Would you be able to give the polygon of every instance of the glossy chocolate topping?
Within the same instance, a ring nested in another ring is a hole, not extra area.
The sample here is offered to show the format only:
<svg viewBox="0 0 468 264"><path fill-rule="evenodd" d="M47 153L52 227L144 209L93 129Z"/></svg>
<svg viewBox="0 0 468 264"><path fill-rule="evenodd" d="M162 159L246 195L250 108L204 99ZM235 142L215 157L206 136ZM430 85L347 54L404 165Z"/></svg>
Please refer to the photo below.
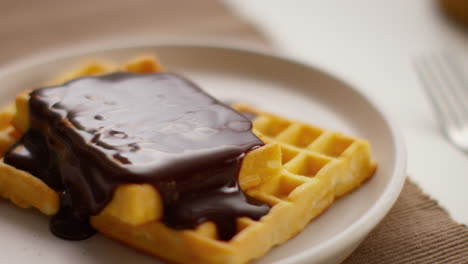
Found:
<svg viewBox="0 0 468 264"><path fill-rule="evenodd" d="M56 235L68 239L83 239L91 235L93 231L89 224L89 216L98 214L112 198L115 187L125 183L152 183L161 194L164 206L163 220L168 226L179 229L196 227L200 222L213 221L217 225L220 239L229 240L236 232L236 218L243 216L258 219L269 211L269 207L246 196L239 188L238 177L240 166L245 153L264 144L251 131L251 121L207 94L194 84L172 73L139 74L115 73L98 77L85 77L58 86L43 88L33 91L29 102L30 112L30 128L20 141L9 150L5 157L6 163L31 173L62 194L61 211L51 220L51 229Z"/></svg>

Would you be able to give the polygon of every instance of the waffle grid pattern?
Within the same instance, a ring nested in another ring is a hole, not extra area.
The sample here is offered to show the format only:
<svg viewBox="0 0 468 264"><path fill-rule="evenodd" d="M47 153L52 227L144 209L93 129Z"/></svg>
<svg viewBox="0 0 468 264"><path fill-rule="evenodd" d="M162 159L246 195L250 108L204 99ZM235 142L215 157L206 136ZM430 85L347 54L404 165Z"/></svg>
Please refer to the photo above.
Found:
<svg viewBox="0 0 468 264"><path fill-rule="evenodd" d="M341 134L337 132L327 130L311 125L289 120L276 115L262 112L245 105L238 105L234 107L239 111L248 113L249 116L256 116L253 120L253 126L257 133L266 144L279 144L281 151L281 164L283 168L282 172L275 184L274 188L262 189L280 200L287 200L291 193L298 187L307 182L313 181L314 177L331 169L335 166L339 166L340 161L345 160L364 145L369 145L366 141ZM337 192L336 196L339 197L351 190L345 186L338 186L342 191ZM340 175L328 175L329 178L337 177L332 180L334 185L339 184L340 180ZM372 162L371 166L376 166Z"/></svg>

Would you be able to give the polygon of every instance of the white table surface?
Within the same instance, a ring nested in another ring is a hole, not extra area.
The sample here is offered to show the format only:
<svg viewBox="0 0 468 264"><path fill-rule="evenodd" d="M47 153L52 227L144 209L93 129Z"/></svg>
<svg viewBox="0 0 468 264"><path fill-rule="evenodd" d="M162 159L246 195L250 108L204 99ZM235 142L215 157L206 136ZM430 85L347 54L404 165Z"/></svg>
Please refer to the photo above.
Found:
<svg viewBox="0 0 468 264"><path fill-rule="evenodd" d="M411 62L413 58L419 55L444 50L458 49L462 52L468 52L468 31L464 32L446 21L440 14L433 0L356 0L352 1L334 0L258 0L254 1L238 0L224 0L241 15L245 16L257 25L280 51L290 57L321 67L351 83L381 105L397 123L406 141L408 156L408 174L425 192L439 202L457 222L468 224L468 155L455 148L445 139L440 131L432 110L414 72Z"/></svg>

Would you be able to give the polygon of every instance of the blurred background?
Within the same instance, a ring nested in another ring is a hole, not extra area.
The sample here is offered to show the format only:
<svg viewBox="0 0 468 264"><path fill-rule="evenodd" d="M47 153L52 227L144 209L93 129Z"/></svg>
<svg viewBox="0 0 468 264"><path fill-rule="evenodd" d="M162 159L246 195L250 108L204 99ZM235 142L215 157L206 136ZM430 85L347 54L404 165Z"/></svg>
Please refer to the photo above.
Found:
<svg viewBox="0 0 468 264"><path fill-rule="evenodd" d="M467 157L442 137L430 106L413 69L412 60L419 55L449 50L463 57L468 53L468 30L464 24L468 22L468 0L356 0L352 1L332 0L258 0L254 1L240 0L175 0L171 1L153 0L74 1L68 0L0 0L0 66L6 66L32 56L45 56L49 52L98 43L119 43L123 44L141 41L219 43L229 45L236 45L274 51L307 63L318 66L350 82L389 112L393 119L397 121L406 139L409 157L408 172L411 178L448 210L451 216L459 222L468 223L466 186L468 186L468 177L459 173L468 171Z"/></svg>

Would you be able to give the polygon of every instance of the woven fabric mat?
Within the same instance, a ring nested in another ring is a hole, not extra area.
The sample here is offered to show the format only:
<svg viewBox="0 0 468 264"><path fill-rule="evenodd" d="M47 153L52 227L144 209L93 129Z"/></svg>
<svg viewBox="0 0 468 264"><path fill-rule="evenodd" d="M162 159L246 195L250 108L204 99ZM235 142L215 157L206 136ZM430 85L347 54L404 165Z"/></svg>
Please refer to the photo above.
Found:
<svg viewBox="0 0 468 264"><path fill-rule="evenodd" d="M422 192L420 188L409 180L407 180L401 194L396 203L386 217L371 233L360 246L343 264L371 263L388 264L406 263L404 264L429 263L468 263L468 229L463 225L457 224L437 203Z"/></svg>
<svg viewBox="0 0 468 264"><path fill-rule="evenodd" d="M231 13L228 8L213 0L173 0L169 1L155 0L122 0L104 1L82 0L78 1L48 0L35 1L17 0L4 0L0 5L0 65L17 59L79 44L112 39L141 39L164 40L180 38L201 40L206 39L219 39L247 43L268 47L269 43L263 35L247 22ZM456 223L432 200L427 196L414 184L408 180L398 200L390 212L361 245L344 263L348 264L363 263L468 263L468 229L464 226Z"/></svg>

